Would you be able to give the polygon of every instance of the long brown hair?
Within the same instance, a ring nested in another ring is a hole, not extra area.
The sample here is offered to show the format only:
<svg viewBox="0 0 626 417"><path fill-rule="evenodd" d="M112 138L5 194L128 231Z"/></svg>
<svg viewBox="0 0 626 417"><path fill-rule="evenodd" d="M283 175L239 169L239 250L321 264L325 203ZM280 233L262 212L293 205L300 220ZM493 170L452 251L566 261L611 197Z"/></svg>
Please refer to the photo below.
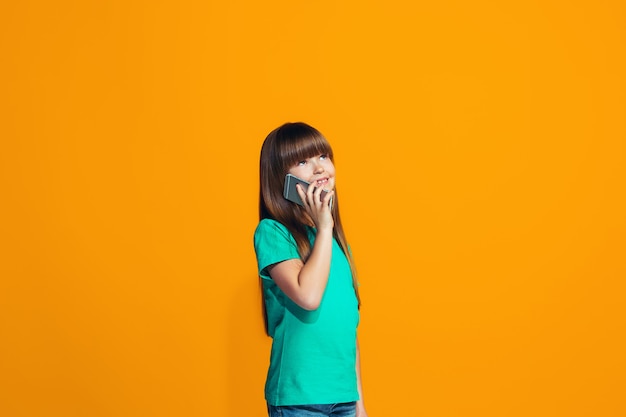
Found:
<svg viewBox="0 0 626 417"><path fill-rule="evenodd" d="M262 146L260 160L260 183L259 216L260 220L267 218L273 219L283 224L292 234L296 242L299 254L303 262L307 261L312 249L307 233L306 225L303 221L307 216L304 208L287 200L283 196L284 181L289 169L299 161L318 155L326 154L334 164L334 157L332 149L325 137L316 129L311 126L301 122L284 124L269 133ZM360 306L357 275L353 259L349 249L340 218L338 193L335 186L335 194L333 198L332 213L334 221L333 235L347 258L351 269L354 289Z"/></svg>

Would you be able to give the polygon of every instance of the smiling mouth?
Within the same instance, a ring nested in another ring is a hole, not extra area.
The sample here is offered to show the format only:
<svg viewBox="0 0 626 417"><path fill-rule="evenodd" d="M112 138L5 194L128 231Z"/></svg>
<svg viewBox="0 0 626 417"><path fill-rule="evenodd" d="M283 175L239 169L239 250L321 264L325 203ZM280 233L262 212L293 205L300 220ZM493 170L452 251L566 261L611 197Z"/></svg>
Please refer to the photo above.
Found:
<svg viewBox="0 0 626 417"><path fill-rule="evenodd" d="M314 181L314 183L316 187L320 187L324 188L328 183L328 178L324 178L322 179L321 179Z"/></svg>

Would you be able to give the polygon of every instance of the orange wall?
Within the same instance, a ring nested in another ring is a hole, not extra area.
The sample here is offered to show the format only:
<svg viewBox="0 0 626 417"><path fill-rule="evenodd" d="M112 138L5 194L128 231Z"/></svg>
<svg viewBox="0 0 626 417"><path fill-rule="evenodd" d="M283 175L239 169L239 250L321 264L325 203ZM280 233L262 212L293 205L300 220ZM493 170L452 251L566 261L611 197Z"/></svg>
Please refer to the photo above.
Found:
<svg viewBox="0 0 626 417"><path fill-rule="evenodd" d="M266 133L284 121L306 120L327 135L336 151L343 217L361 274L363 306L360 332L367 403L371 416L487 417L492 416L626 416L625 306L626 248L626 9L622 1L342 1L207 2L121 1L84 2L5 2L0 8L2 71L0 111L0 416L264 416L262 392L270 341L262 333L252 234L256 224L258 152Z"/></svg>

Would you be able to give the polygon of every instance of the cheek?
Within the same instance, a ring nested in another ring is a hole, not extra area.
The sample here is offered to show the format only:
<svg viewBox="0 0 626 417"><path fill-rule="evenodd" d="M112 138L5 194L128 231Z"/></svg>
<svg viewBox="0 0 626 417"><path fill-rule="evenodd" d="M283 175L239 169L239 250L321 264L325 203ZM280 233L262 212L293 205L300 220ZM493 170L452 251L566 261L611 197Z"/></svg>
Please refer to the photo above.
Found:
<svg viewBox="0 0 626 417"><path fill-rule="evenodd" d="M326 170L330 175L334 176L335 174L335 168L333 164L331 163L328 167L327 165Z"/></svg>
<svg viewBox="0 0 626 417"><path fill-rule="evenodd" d="M305 167L299 166L297 167L293 167L289 169L288 173L289 173L299 178L307 180L306 176Z"/></svg>

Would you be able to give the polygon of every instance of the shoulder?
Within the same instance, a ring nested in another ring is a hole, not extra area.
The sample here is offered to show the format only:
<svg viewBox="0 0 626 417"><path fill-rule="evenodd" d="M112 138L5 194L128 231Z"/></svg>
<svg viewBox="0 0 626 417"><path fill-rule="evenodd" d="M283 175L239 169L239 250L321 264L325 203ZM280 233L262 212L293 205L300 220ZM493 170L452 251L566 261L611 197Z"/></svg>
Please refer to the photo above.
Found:
<svg viewBox="0 0 626 417"><path fill-rule="evenodd" d="M296 241L292 235L286 227L278 221L270 219L264 219L259 222L254 234L254 246L257 258L260 274L269 276L265 270L269 266L288 259L299 258Z"/></svg>
<svg viewBox="0 0 626 417"><path fill-rule="evenodd" d="M260 233L277 232L285 233L289 234L288 228L281 223L273 219L265 218L260 221L257 226L255 231L255 235Z"/></svg>
<svg viewBox="0 0 626 417"><path fill-rule="evenodd" d="M273 240L277 240L295 241L291 233L286 226L279 222L273 219L266 218L261 220L257 226L254 234L254 238L255 242L269 239Z"/></svg>

